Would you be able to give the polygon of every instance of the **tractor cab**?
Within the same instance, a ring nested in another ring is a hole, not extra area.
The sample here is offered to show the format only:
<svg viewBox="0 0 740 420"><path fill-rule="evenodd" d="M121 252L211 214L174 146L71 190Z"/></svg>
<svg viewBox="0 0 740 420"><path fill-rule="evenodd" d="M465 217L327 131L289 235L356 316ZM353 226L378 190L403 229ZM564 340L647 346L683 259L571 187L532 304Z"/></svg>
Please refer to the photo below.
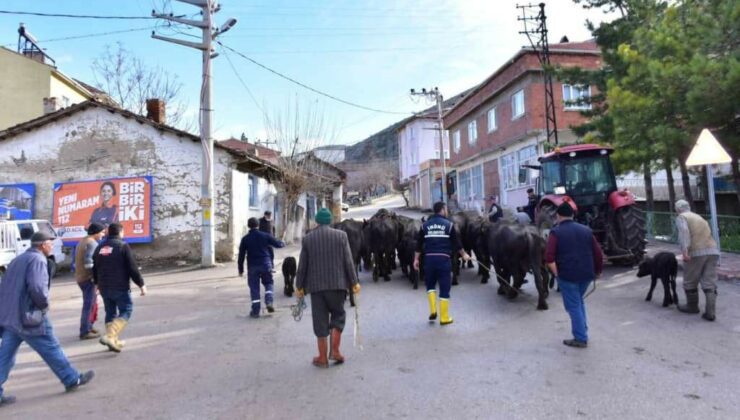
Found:
<svg viewBox="0 0 740 420"><path fill-rule="evenodd" d="M605 252L613 261L630 264L640 261L644 254L645 238L644 218L641 211L636 207L634 196L626 190L618 190L610 156L613 151L611 147L589 144L581 144L559 147L539 158L539 168L538 191L541 198L536 210L536 223L541 232L546 235L555 223L557 207L566 201L576 212L575 220L590 227Z"/></svg>
<svg viewBox="0 0 740 420"><path fill-rule="evenodd" d="M539 158L541 165L539 188L539 195L557 206L564 201L569 201L577 211L577 220L590 226L593 218L598 217L598 213L606 210L602 207L607 205L610 195L617 190L614 173L609 156L614 149L593 145L574 145L560 148Z"/></svg>

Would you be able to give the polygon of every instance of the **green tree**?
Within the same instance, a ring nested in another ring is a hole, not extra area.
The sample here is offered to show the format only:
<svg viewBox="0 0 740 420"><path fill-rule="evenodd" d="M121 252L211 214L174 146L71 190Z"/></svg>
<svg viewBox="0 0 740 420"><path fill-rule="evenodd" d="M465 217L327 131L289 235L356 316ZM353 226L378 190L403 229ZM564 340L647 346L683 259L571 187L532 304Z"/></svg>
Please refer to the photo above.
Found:
<svg viewBox="0 0 740 420"><path fill-rule="evenodd" d="M736 28L740 6L736 1L725 0L676 1L661 11L647 18L644 25L635 30L632 42L620 44L617 55L627 66L626 75L621 78L610 78L607 82L607 96L615 129L615 139L621 143L642 134L664 158L671 162L678 160L684 186L684 194L693 207L692 195L688 182L689 177L685 161L701 129L707 127L716 131L730 150L737 150L737 116L740 112L740 69L738 65L738 37ZM734 173L738 172L736 159L734 163Z"/></svg>
<svg viewBox="0 0 740 420"><path fill-rule="evenodd" d="M652 173L654 169L654 158L658 152L652 147L654 143L635 133L617 136L615 132L615 126L607 96L607 84L611 81L620 80L627 75L628 66L618 52L620 45L631 42L637 29L641 27L650 16L655 14L665 7L663 3L650 0L574 0L575 4L580 4L586 9L598 8L608 12L619 10L621 16L609 22L603 22L597 26L590 22L586 23L601 51L603 65L601 69L592 71L578 68L562 68L556 70L558 78L570 84L582 84L594 87L592 97L586 101L590 104L590 109L582 112L589 119L587 123L570 128L587 142L606 143L613 145L616 150L613 159L617 173L640 170L644 175L647 210L651 211L653 207Z"/></svg>

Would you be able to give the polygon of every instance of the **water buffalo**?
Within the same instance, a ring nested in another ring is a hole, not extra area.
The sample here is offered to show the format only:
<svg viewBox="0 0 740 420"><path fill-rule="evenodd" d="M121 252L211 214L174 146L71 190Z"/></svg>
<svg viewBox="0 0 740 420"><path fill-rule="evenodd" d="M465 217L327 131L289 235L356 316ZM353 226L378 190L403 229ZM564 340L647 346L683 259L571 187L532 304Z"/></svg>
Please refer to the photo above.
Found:
<svg viewBox="0 0 740 420"><path fill-rule="evenodd" d="M468 222L468 215L464 212L460 211L453 214L450 219L453 223L456 231L459 236L465 230ZM458 285L459 283L458 278L460 274L461 261L457 252L453 252L451 257L452 259L451 263L452 269L452 285Z"/></svg>
<svg viewBox="0 0 740 420"><path fill-rule="evenodd" d="M402 216L397 217L403 228L402 231L401 239L397 247L399 260L403 274L408 277L412 284L414 289L418 288L420 275L413 268L414 255L417 247L417 237L422 225L421 221Z"/></svg>
<svg viewBox="0 0 740 420"><path fill-rule="evenodd" d="M463 246L470 255L470 249L474 253L476 258L479 262L478 269L478 274L481 278L481 283L486 284L491 275L488 270L480 264L490 265L490 259L486 234L489 227L490 223L486 218L479 216L469 217L465 226L465 230L461 233Z"/></svg>
<svg viewBox="0 0 740 420"><path fill-rule="evenodd" d="M373 274L373 280L377 281L379 277L383 277L385 281L390 281L390 276L393 264L395 263L395 251L399 238L399 224L394 215L388 212L374 215L368 222L370 251L372 255L374 265Z"/></svg>
<svg viewBox="0 0 740 420"><path fill-rule="evenodd" d="M524 226L503 221L488 225L487 234L488 250L493 261L493 265L500 285L498 290L498 294L505 294L511 299L516 298L528 271L533 273L538 294L537 310L547 310L548 306L546 301L549 292L547 287L548 275L545 263L545 241L533 226ZM513 276L513 283L510 281Z"/></svg>
<svg viewBox="0 0 740 420"><path fill-rule="evenodd" d="M358 272L361 271L361 260L365 241L363 235L363 222L350 219L334 224L335 228L343 231L347 234L354 264Z"/></svg>

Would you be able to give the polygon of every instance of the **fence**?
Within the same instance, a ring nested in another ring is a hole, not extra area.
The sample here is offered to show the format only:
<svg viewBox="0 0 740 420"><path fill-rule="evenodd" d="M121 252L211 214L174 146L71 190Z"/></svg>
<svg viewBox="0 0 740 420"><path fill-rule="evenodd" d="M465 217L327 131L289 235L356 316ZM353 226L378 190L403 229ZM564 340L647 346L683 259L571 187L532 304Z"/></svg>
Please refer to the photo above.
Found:
<svg viewBox="0 0 740 420"><path fill-rule="evenodd" d="M675 214L662 212L646 212L646 226L648 238L668 242L676 243L678 237L675 225ZM734 216L718 215L718 223L720 238L720 243L722 251L733 252L740 253L740 217ZM709 215L700 215L709 221Z"/></svg>

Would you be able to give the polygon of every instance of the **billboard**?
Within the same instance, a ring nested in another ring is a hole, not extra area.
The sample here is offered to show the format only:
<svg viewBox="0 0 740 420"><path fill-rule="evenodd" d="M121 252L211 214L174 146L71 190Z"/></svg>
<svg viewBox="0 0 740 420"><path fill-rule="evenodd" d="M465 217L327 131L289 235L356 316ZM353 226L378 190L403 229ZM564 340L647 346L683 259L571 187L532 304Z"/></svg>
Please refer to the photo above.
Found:
<svg viewBox="0 0 740 420"><path fill-rule="evenodd" d="M72 245L85 236L87 226L94 221L107 225L116 222L124 227L124 241L131 243L147 243L152 241L151 220L152 176L139 177L118 178L62 183L55 183L53 191L52 223L57 233L64 241L66 245Z"/></svg>
<svg viewBox="0 0 740 420"><path fill-rule="evenodd" d="M18 220L33 219L34 207L35 185L30 183L28 184L0 184L0 219Z"/></svg>

